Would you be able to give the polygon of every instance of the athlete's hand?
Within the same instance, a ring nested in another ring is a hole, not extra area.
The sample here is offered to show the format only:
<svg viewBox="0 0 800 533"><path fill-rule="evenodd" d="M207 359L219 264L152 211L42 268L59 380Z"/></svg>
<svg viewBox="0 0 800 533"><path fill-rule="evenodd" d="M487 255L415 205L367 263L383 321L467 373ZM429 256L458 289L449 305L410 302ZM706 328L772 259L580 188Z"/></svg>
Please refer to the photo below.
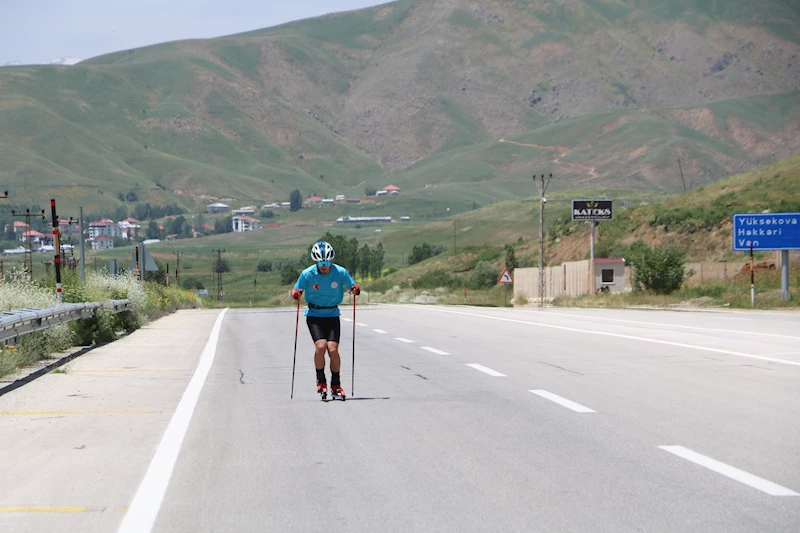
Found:
<svg viewBox="0 0 800 533"><path fill-rule="evenodd" d="M301 296L303 292L302 289L293 289L291 294L292 298L299 301Z"/></svg>
<svg viewBox="0 0 800 533"><path fill-rule="evenodd" d="M361 291L359 286L355 284L350 288L350 293L357 296L358 294L359 296Z"/></svg>

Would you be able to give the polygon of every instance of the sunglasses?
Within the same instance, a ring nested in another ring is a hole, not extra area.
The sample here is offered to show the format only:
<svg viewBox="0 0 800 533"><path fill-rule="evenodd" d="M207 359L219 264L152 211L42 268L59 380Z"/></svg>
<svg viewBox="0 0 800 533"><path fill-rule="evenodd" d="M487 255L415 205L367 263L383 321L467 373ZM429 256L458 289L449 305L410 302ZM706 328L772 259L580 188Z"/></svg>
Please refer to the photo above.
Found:
<svg viewBox="0 0 800 533"><path fill-rule="evenodd" d="M329 260L325 261L318 261L317 264L318 267L330 267L332 262Z"/></svg>

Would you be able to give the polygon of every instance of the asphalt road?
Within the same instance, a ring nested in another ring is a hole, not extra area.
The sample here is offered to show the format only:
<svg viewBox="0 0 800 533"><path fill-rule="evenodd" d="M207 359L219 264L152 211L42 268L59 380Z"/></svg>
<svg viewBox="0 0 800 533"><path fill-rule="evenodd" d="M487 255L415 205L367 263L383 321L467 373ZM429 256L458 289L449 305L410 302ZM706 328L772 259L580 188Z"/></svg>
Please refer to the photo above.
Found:
<svg viewBox="0 0 800 533"><path fill-rule="evenodd" d="M358 306L353 392L351 388L353 321L342 320L343 385L351 397L345 402L321 402L315 392L312 343L301 316L294 395L290 401L295 309L249 309L178 312L121 341L78 358L66 374L50 374L0 398L0 531L323 531L798 532L800 522L800 314L755 312L679 312L400 306ZM352 308L343 307L343 318L352 320Z"/></svg>

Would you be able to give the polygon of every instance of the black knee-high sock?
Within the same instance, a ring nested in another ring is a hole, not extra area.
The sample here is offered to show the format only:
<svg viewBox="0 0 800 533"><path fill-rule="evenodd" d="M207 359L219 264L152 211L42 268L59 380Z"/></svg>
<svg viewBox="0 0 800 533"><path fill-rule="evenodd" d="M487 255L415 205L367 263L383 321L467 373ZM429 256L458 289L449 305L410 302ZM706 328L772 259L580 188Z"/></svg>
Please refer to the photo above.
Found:
<svg viewBox="0 0 800 533"><path fill-rule="evenodd" d="M317 377L317 382L320 383L326 383L326 379L325 375L324 368L320 369L316 369Z"/></svg>
<svg viewBox="0 0 800 533"><path fill-rule="evenodd" d="M338 372L332 372L332 376L331 383L332 386L339 386L340 384L340 373Z"/></svg>

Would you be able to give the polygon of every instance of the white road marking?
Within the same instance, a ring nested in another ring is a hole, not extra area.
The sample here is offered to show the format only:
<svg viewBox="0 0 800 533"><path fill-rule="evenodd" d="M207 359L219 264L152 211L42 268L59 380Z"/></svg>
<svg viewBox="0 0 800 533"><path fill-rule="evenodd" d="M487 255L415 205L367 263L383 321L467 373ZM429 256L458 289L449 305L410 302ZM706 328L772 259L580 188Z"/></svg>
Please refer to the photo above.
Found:
<svg viewBox="0 0 800 533"><path fill-rule="evenodd" d="M451 355L447 352L445 352L432 347L422 347L422 349L426 350L433 353L440 355Z"/></svg>
<svg viewBox="0 0 800 533"><path fill-rule="evenodd" d="M203 386L214 360L222 322L227 309L224 309L218 316L202 353L196 370L188 385L166 430L144 477L118 530L119 533L149 533L152 529L162 503L186 433Z"/></svg>
<svg viewBox="0 0 800 533"><path fill-rule="evenodd" d="M397 338L394 339L404 343L414 343L414 341L409 339L397 337Z"/></svg>
<svg viewBox="0 0 800 533"><path fill-rule="evenodd" d="M367 324L361 323L356 323L357 326L367 327Z"/></svg>
<svg viewBox="0 0 800 533"><path fill-rule="evenodd" d="M706 456L681 446L658 446L663 450L732 479L773 496L800 496L798 493L787 488Z"/></svg>
<svg viewBox="0 0 800 533"><path fill-rule="evenodd" d="M374 332L382 334L386 334L387 332L381 329L373 329Z"/></svg>
<svg viewBox="0 0 800 533"><path fill-rule="evenodd" d="M528 391L539 396L554 402L567 408L579 413L594 413L595 411L587 407L544 390L530 390Z"/></svg>
<svg viewBox="0 0 800 533"><path fill-rule="evenodd" d="M490 375L494 377L506 377L506 375L496 371L492 369L479 364L467 364L465 365Z"/></svg>
<svg viewBox="0 0 800 533"><path fill-rule="evenodd" d="M583 318L594 321L600 320L600 321L624 323L645 325L657 327L679 328L683 329L727 333L742 333L742 330L734 330L710 328L673 324L665 324L643 321L628 320L615 318L611 318L563 313L552 313L548 312L547 314L553 316L561 316L573 318ZM749 331L747 335L783 338L795 340L800 340L799 336L791 336L768 333Z"/></svg>
<svg viewBox="0 0 800 533"><path fill-rule="evenodd" d="M710 352L718 353L735 356L754 359L800 367L800 362L737 352L723 349L706 347L697 345L674 342L637 336L590 330L555 325L536 322L463 312L419 306L413 306L417 308L436 312L456 314L494 320L549 328L567 331L640 341Z"/></svg>
<svg viewBox="0 0 800 533"><path fill-rule="evenodd" d="M352 322L353 320L353 319L342 317L341 316L341 320L348 322Z"/></svg>

